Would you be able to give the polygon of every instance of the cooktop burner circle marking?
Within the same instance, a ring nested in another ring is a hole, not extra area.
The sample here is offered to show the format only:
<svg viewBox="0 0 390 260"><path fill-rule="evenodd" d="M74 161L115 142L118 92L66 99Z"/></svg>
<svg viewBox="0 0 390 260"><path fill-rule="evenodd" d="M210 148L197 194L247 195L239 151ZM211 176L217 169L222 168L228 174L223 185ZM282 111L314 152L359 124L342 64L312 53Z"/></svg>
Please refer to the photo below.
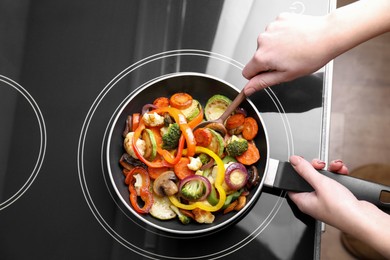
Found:
<svg viewBox="0 0 390 260"><path fill-rule="evenodd" d="M184 55L202 56L220 60L224 62L228 62L232 65L240 69L244 67L241 63L219 54L201 50L175 50L156 54L141 60L133 64L121 72L109 82L103 90L99 94L93 103L89 111L83 124L79 140L78 155L78 169L81 188L88 205L96 219L102 226L114 239L127 248L139 255L152 259L160 258L165 259L218 259L228 255L240 249L249 243L259 235L268 225L275 216L283 202L282 200L286 195L285 191L281 193L266 220L245 238L234 245L219 251L205 255L192 257L183 257L162 255L150 252L130 242L120 235L106 220L101 214L94 202L87 185L83 159L85 146L85 140L90 124L95 113L100 104L108 93L115 85L119 81L128 74L148 63L165 58L170 57ZM288 154L291 154L291 131L287 117L283 116L284 110L276 96L271 90L266 90L269 96L273 101L281 116L286 132L290 132L287 136L288 146ZM103 177L106 185L108 185L104 175L104 167L103 162L101 162ZM118 205L115 200L108 187L107 188L114 202ZM154 232L148 229L144 229L149 232Z"/></svg>
<svg viewBox="0 0 390 260"><path fill-rule="evenodd" d="M6 84L14 89L25 98L30 105L34 112L38 121L39 128L40 132L40 144L38 157L31 174L21 188L17 191L10 197L4 201L0 203L0 210L2 210L9 206L22 196L28 189L32 184L36 178L39 172L44 160L46 150L47 138L46 128L44 119L39 107L33 97L29 93L26 89L25 89L19 84L13 80L5 76L0 75L0 81Z"/></svg>

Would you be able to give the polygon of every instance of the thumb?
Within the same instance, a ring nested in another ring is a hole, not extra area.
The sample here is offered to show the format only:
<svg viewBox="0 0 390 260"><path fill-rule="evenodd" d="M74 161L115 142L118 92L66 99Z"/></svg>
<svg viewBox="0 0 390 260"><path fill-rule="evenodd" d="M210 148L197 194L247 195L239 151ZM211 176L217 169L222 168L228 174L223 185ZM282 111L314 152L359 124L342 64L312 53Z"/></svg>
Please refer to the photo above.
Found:
<svg viewBox="0 0 390 260"><path fill-rule="evenodd" d="M320 183L321 183L324 176L319 173L310 163L301 157L297 156L291 156L289 159L290 162L299 175L305 179L315 190Z"/></svg>
<svg viewBox="0 0 390 260"><path fill-rule="evenodd" d="M263 72L251 78L247 83L244 88L244 93L245 91L246 96L249 96L255 92L271 86L276 85L282 82L283 76L283 72L277 71L270 71L266 72Z"/></svg>

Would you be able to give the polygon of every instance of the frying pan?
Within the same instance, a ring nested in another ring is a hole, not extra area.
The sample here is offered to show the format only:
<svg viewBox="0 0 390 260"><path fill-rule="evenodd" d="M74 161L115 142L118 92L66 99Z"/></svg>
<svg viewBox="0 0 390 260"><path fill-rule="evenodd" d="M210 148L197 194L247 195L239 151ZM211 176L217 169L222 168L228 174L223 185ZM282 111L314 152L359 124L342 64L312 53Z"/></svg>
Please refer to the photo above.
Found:
<svg viewBox="0 0 390 260"><path fill-rule="evenodd" d="M248 115L256 119L259 126L258 134L254 140L261 156L260 160L255 164L260 176L260 183L248 194L246 207L237 212L232 212L227 214L215 213L215 221L211 224L200 224L193 222L184 226L178 219L166 220L160 220L153 217L149 214L139 214L132 207L130 203L128 186L124 184L124 177L119 161L120 157L124 153L122 132L123 132L127 116L140 111L144 104L151 103L156 98L162 96L168 97L177 92L188 92L203 105L213 94L222 94L232 99L239 93L238 89L223 80L205 74L189 72L166 75L139 87L126 97L117 111L108 134L106 157L108 170L112 185L120 200L131 213L148 226L167 232L185 235L192 235L218 231L243 218L255 204L261 194L263 186L292 191L313 191L312 187L294 171L293 167L288 163L269 158L269 144L265 125L255 105L247 98L240 106L246 110ZM382 191L390 192L390 187L347 176L324 171L319 171L327 176L341 183L351 190L358 198L369 201L380 207L390 209L390 204L381 202L380 195Z"/></svg>

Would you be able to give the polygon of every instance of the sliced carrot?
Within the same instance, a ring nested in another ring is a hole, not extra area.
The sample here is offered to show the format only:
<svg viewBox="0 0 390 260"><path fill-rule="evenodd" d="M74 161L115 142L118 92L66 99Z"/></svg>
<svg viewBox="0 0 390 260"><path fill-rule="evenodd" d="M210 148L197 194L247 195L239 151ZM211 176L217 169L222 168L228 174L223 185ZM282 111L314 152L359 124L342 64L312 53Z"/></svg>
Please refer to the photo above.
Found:
<svg viewBox="0 0 390 260"><path fill-rule="evenodd" d="M213 136L210 130L206 128L199 128L195 130L194 133L195 140L198 146L208 147L210 145Z"/></svg>
<svg viewBox="0 0 390 260"><path fill-rule="evenodd" d="M171 169L172 168L166 167L156 168L152 167L148 167L148 169L149 177L154 180L155 179L161 175L163 173Z"/></svg>
<svg viewBox="0 0 390 260"><path fill-rule="evenodd" d="M223 213L226 214L234 210L238 203L238 201L236 200L232 202L224 209Z"/></svg>
<svg viewBox="0 0 390 260"><path fill-rule="evenodd" d="M177 177L181 180L188 176L190 176L194 174L195 173L193 170L189 169L187 165L190 163L190 159L187 157L182 157L177 164L174 165L174 171Z"/></svg>
<svg viewBox="0 0 390 260"><path fill-rule="evenodd" d="M153 105L157 106L159 108L164 107L168 107L169 105L169 99L166 97L159 97L155 99L153 103Z"/></svg>
<svg viewBox="0 0 390 260"><path fill-rule="evenodd" d="M190 107L193 99L192 96L187 93L180 92L172 95L169 100L170 105L175 108L180 109L184 109Z"/></svg>
<svg viewBox="0 0 390 260"><path fill-rule="evenodd" d="M244 124L245 118L246 117L242 114L240 112L229 117L226 121L226 125L225 125L228 130L237 128L238 127Z"/></svg>
<svg viewBox="0 0 390 260"><path fill-rule="evenodd" d="M235 211L238 211L242 209L245 205L247 200L246 196L241 195L237 200L238 203L237 204L234 208Z"/></svg>
<svg viewBox="0 0 390 260"><path fill-rule="evenodd" d="M140 120L140 113L133 113L132 118L132 130L133 132L138 128Z"/></svg>
<svg viewBox="0 0 390 260"><path fill-rule="evenodd" d="M252 117L246 117L244 121L243 130L242 129L242 134L245 139L249 141L254 139L258 132L258 125L256 120Z"/></svg>
<svg viewBox="0 0 390 260"><path fill-rule="evenodd" d="M258 149L254 143L255 142L248 142L248 149L242 154L238 156L236 156L237 161L245 165L251 165L257 162L260 158L260 154Z"/></svg>
<svg viewBox="0 0 390 260"><path fill-rule="evenodd" d="M192 219L195 219L194 214L193 215L192 211L183 209L179 209L180 212L184 215Z"/></svg>

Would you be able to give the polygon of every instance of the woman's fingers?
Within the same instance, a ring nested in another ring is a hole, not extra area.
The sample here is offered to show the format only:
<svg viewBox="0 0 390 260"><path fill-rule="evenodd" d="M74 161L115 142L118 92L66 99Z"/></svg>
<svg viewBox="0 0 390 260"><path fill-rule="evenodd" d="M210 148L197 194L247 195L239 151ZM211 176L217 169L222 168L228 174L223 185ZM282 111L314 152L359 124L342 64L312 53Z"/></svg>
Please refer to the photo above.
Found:
<svg viewBox="0 0 390 260"><path fill-rule="evenodd" d="M255 92L265 88L279 84L283 78L283 72L277 71L267 71L259 74L251 78L247 83L244 88L244 89L246 96L249 96Z"/></svg>
<svg viewBox="0 0 390 260"><path fill-rule="evenodd" d="M318 159L313 159L311 162L312 165L315 169L320 170L324 169L326 165L327 164L323 161Z"/></svg>
<svg viewBox="0 0 390 260"><path fill-rule="evenodd" d="M322 179L326 177L324 176L317 171L310 163L302 158L302 157L294 155L290 157L290 162L299 175L303 177L315 190L317 186L317 185L321 183Z"/></svg>
<svg viewBox="0 0 390 260"><path fill-rule="evenodd" d="M334 160L329 163L329 166L327 170L333 172L341 174L348 174L349 172L349 171L347 167L343 162L342 160ZM324 169L326 165L326 163L318 159L313 159L311 162L312 165L315 169L320 170Z"/></svg>
<svg viewBox="0 0 390 260"><path fill-rule="evenodd" d="M336 172L340 174L349 174L348 169L345 165L342 160L333 160L335 161L331 161L329 165L328 170L332 172Z"/></svg>
<svg viewBox="0 0 390 260"><path fill-rule="evenodd" d="M249 80L253 77L259 73L263 71L267 71L266 67L256 58L257 52L256 52L254 56L252 58L246 65L243 69L242 71L242 75L247 79Z"/></svg>

